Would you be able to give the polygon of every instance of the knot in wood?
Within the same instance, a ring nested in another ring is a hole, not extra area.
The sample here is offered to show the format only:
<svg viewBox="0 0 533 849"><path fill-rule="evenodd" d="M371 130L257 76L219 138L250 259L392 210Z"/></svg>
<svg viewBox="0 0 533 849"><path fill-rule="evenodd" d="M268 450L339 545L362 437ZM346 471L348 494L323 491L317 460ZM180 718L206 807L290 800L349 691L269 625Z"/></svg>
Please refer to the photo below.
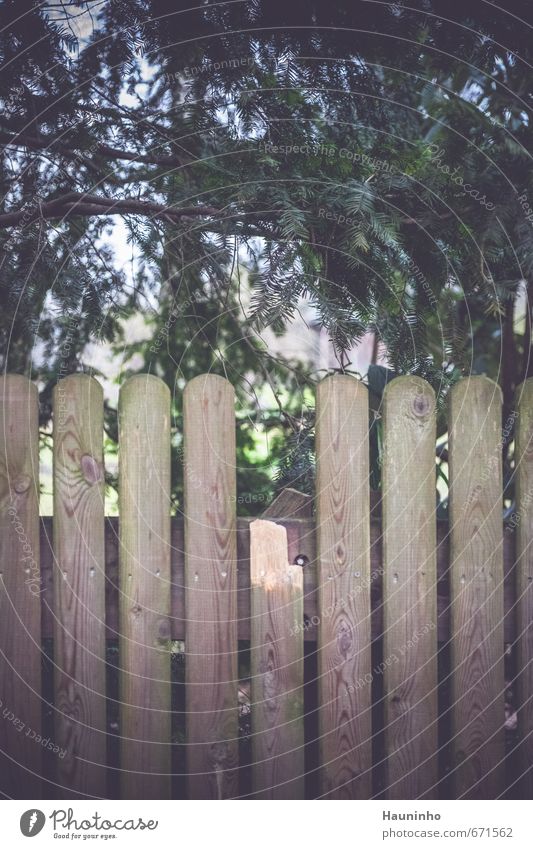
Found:
<svg viewBox="0 0 533 849"><path fill-rule="evenodd" d="M223 767L228 759L228 745L224 742L216 742L210 746L210 759L215 769L218 768Z"/></svg>
<svg viewBox="0 0 533 849"><path fill-rule="evenodd" d="M80 463L83 476L87 483L91 485L98 483L103 479L102 468L100 463L95 458L88 454L84 454L81 458Z"/></svg>
<svg viewBox="0 0 533 849"><path fill-rule="evenodd" d="M276 700L279 695L279 686L278 677L272 659L270 659L263 669L262 683L264 700L270 708L272 702Z"/></svg>
<svg viewBox="0 0 533 849"><path fill-rule="evenodd" d="M170 623L168 619L164 619L160 621L158 628L158 636L159 640L163 641L167 641L171 639L171 634Z"/></svg>
<svg viewBox="0 0 533 849"><path fill-rule="evenodd" d="M132 606L131 611L134 616L138 616L142 611L142 607L138 604L136 604Z"/></svg>
<svg viewBox="0 0 533 849"><path fill-rule="evenodd" d="M345 658L352 645L352 638L348 628L344 624L340 630L337 637L337 643L340 654Z"/></svg>
<svg viewBox="0 0 533 849"><path fill-rule="evenodd" d="M335 567L344 567L346 560L346 548L340 541L337 545L335 552Z"/></svg>
<svg viewBox="0 0 533 849"><path fill-rule="evenodd" d="M409 703L403 699L401 695L396 694L390 699L391 703L394 707L394 712L396 716L406 715L409 711Z"/></svg>
<svg viewBox="0 0 533 849"><path fill-rule="evenodd" d="M425 417L429 412L431 407L429 398L425 395L421 393L417 393L413 400L412 407L414 414L419 417Z"/></svg>
<svg viewBox="0 0 533 849"><path fill-rule="evenodd" d="M17 494L22 494L26 492L29 488L31 483L31 478L28 474L23 474L18 476L14 482L14 489Z"/></svg>

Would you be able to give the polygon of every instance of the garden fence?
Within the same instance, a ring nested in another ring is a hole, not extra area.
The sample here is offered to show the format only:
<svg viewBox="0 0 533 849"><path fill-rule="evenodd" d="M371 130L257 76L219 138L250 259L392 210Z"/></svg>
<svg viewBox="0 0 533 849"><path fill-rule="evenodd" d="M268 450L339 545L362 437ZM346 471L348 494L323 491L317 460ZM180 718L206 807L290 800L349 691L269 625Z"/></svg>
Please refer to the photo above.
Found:
<svg viewBox="0 0 533 849"><path fill-rule="evenodd" d="M137 375L122 385L119 403L119 518L104 517L103 393L96 379L79 373L61 380L54 390L53 464L53 518L39 518L39 424L37 387L21 375L0 377L0 792L13 798L238 798L497 798L505 794L531 798L533 787L533 381L526 381L517 395L515 451L516 506L511 524L503 524L501 395L498 386L481 375L464 379L451 389L448 407L450 522L436 522L436 407L433 389L418 377L399 377L386 386L382 408L384 435L381 502L372 511L369 484L369 405L367 388L351 375L330 376L318 384L316 400L316 488L313 516L296 512L257 520L237 518L234 388L223 378L204 374L189 382L183 393L184 515L171 517L171 408L169 388L155 376ZM518 727L504 719L510 690Z"/></svg>

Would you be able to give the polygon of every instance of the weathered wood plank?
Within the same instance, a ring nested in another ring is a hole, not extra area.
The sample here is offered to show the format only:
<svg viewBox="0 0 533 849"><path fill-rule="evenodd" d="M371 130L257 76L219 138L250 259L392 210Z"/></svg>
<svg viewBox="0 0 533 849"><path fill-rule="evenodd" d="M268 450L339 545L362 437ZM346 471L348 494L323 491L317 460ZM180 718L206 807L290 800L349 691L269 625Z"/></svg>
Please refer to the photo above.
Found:
<svg viewBox="0 0 533 849"><path fill-rule="evenodd" d="M318 385L316 440L317 474L318 627L319 721L322 794L328 798L369 798L371 793L371 687L366 679L371 669L369 488L368 392L361 382L349 376L338 375L327 378Z"/></svg>
<svg viewBox="0 0 533 849"><path fill-rule="evenodd" d="M452 388L449 413L450 443L451 626L454 774L457 798L495 799L503 790L504 770L504 740L503 717L504 683L502 478L501 457L501 390L488 378L477 376L462 381Z"/></svg>
<svg viewBox="0 0 533 849"><path fill-rule="evenodd" d="M288 563L287 532L283 527L272 522L257 520L250 524L251 618L252 639L251 644L252 779L254 799L304 799L304 763L303 684L303 567Z"/></svg>
<svg viewBox="0 0 533 849"><path fill-rule="evenodd" d="M56 761L57 796L69 798L80 796L101 797L106 795L105 608L103 418L103 392L98 382L88 375L76 374L61 380L54 389L53 399L54 411L54 461L53 484L54 510L53 542L55 565L54 592L54 647L55 737L61 751Z"/></svg>
<svg viewBox="0 0 533 849"><path fill-rule="evenodd" d="M201 375L188 383L184 393L184 483L186 622L186 721L189 797L193 799L234 797L238 794L237 775L238 751L237 672L237 628L236 471L234 389L225 379L214 375Z"/></svg>
<svg viewBox="0 0 533 849"><path fill-rule="evenodd" d="M317 601L315 527L314 521L287 521L280 518L276 521L288 530L289 562L294 563L298 555L304 555L307 564L304 568L304 617L309 619L304 634L304 642L316 643ZM185 609L183 527L182 517L174 517L171 522L172 536L171 567L172 576L171 597L171 634L173 640L185 640ZM106 611L107 639L116 639L118 634L118 518L108 516L105 521L106 549ZM450 636L449 561L448 554L449 532L447 521L439 521L437 525L437 571L438 643L448 643ZM237 520L238 568L238 640L250 640L249 518L244 517ZM379 639L382 634L382 590L381 524L371 520L371 559L372 641ZM41 565L43 592L42 627L43 637L53 637L52 592L52 557L50 546L52 517L41 517ZM504 537L505 643L514 643L516 636L515 618L514 555L515 534L510 526Z"/></svg>
<svg viewBox="0 0 533 849"><path fill-rule="evenodd" d="M121 792L123 798L168 798L170 794L170 749L171 727L170 651L170 393L162 380L142 373L131 378L121 388L119 403L119 497L120 529L120 682Z"/></svg>
<svg viewBox="0 0 533 849"><path fill-rule="evenodd" d="M8 798L40 798L42 766L41 725L41 599L39 540L39 508L38 395L36 386L23 376L3 374L0 378L0 729L0 794Z"/></svg>
<svg viewBox="0 0 533 849"><path fill-rule="evenodd" d="M529 379L517 389L518 418L516 428L516 510L511 519L516 532L517 555L516 560L517 661L518 672L517 689L518 723L520 738L520 752L519 773L521 777L521 799L533 799L533 379Z"/></svg>
<svg viewBox="0 0 533 849"><path fill-rule="evenodd" d="M313 497L307 494L290 487L285 487L262 513L262 518L266 519L283 517L287 520L305 518L311 518L313 511Z"/></svg>
<svg viewBox="0 0 533 849"><path fill-rule="evenodd" d="M383 401L384 447L382 487L383 523L383 584L384 630L383 662L387 763L387 792L389 798L400 799L435 798L437 778L437 645L436 492L435 448L436 434L435 395L429 384L420 378L409 376L395 379L386 386Z"/></svg>

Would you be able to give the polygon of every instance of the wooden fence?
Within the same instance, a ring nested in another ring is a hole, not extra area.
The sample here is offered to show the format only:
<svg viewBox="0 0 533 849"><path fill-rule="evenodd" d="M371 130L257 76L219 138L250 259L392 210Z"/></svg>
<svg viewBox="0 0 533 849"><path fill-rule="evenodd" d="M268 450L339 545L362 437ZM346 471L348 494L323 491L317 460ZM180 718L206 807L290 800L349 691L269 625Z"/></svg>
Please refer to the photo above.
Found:
<svg viewBox="0 0 533 849"><path fill-rule="evenodd" d="M36 386L17 374L0 377L0 793L17 798L123 797L256 798L403 798L532 796L533 726L533 380L520 387L516 412L516 509L511 527L502 523L501 404L499 387L484 377L467 378L452 389L449 407L450 524L435 519L435 396L429 384L408 376L393 380L385 390L382 506L379 517L370 511L367 389L352 376L327 377L317 390L317 479L314 518L280 517L274 521L237 519L234 394L226 380L212 375L194 378L183 392L185 505L183 517L170 518L170 393L158 378L138 374L122 386L119 407L119 519L104 519L103 412L102 389L95 379L79 374L60 381L54 393L54 519L39 519L38 399ZM239 720L238 690L251 681L251 728L245 733ZM519 727L512 734L504 730L505 687L512 687ZM184 676L175 672L183 658L175 641L184 641Z"/></svg>

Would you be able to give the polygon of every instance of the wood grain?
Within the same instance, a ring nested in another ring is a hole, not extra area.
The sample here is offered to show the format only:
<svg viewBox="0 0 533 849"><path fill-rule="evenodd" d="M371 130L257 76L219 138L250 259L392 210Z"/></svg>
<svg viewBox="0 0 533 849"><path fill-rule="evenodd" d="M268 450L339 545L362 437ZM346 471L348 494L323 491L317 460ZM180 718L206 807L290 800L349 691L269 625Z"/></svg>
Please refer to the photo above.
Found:
<svg viewBox="0 0 533 849"><path fill-rule="evenodd" d="M462 798L494 799L502 792L504 777L504 740L503 717L504 692L503 571L502 473L501 462L501 393L499 387L487 378L476 376L462 381L452 388L449 415L450 464L451 607L452 698L454 765L456 796Z"/></svg>
<svg viewBox="0 0 533 849"><path fill-rule="evenodd" d="M528 379L517 390L517 404L518 418L516 426L516 511L511 517L511 526L516 529L516 597L517 625L517 663L518 673L517 688L518 726L521 739L519 769L521 788L520 798L533 799L533 379Z"/></svg>
<svg viewBox="0 0 533 849"><path fill-rule="evenodd" d="M53 399L54 413L54 460L53 483L54 511L53 539L55 564L54 587L54 643L55 739L61 750L56 757L56 795L70 798L78 796L101 797L106 795L105 608L103 420L103 392L98 382L88 375L78 374L62 379L54 389Z"/></svg>
<svg viewBox="0 0 533 849"><path fill-rule="evenodd" d="M368 396L366 386L351 376L339 375L327 378L318 385L316 438L317 488L318 616L319 620L318 649L320 751L322 794L328 798L369 798L371 793L371 688L368 679L371 669L369 485Z"/></svg>
<svg viewBox="0 0 533 849"><path fill-rule="evenodd" d="M388 797L395 799L435 798L437 782L437 588L436 549L436 481L435 458L436 427L434 391L425 380L410 376L396 378L386 386L383 399L384 447L382 478L383 530L383 581L384 635L382 669L384 684Z"/></svg>
<svg viewBox="0 0 533 849"><path fill-rule="evenodd" d="M304 760L303 687L303 567L288 563L287 532L282 526L269 521L257 520L250 524L251 624L252 785L255 799L303 799L305 768Z"/></svg>
<svg viewBox="0 0 533 849"><path fill-rule="evenodd" d="M285 487L274 499L262 513L262 518L266 519L282 517L287 520L305 518L311 518L313 514L313 497L307 494L290 487Z"/></svg>
<svg viewBox="0 0 533 849"><path fill-rule="evenodd" d="M119 402L120 622L120 684L121 792L122 798L169 798L171 785L170 746L171 735L170 634L170 392L162 380L142 373L131 378L121 387Z"/></svg>
<svg viewBox="0 0 533 849"><path fill-rule="evenodd" d="M184 492L186 618L186 715L189 799L234 798L238 793L236 766L238 761L237 666L237 629L236 470L234 391L226 379L213 375L201 375L188 383L184 393Z"/></svg>
<svg viewBox="0 0 533 849"><path fill-rule="evenodd" d="M5 797L19 799L40 798L42 766L41 725L41 598L39 540L39 508L38 395L36 386L21 375L1 375L0 380L0 707L0 794Z"/></svg>
<svg viewBox="0 0 533 849"><path fill-rule="evenodd" d="M286 528L288 534L289 562L295 562L297 556L304 555L306 564L304 568L304 617L307 621L304 633L304 643L315 644L317 636L317 590L315 528L315 520L284 520L280 518L276 522ZM172 577L171 596L171 635L173 640L185 640L185 609L183 523L182 517L174 517L171 523L172 537L171 568ZM437 572L438 642L448 644L450 637L449 554L449 530L447 521L438 520L437 529ZM109 639L117 639L118 632L118 517L107 517L105 521L106 537L106 631ZM237 520L238 574L238 615L237 624L239 640L250 640L249 518L242 517ZM383 631L382 580L382 546L381 523L371 520L371 573L372 641L381 639ZM516 535L511 526L504 535L504 627L505 643L513 644L516 640L514 545ZM53 637L52 590L51 517L41 517L41 569L43 589L42 636L48 638Z"/></svg>

